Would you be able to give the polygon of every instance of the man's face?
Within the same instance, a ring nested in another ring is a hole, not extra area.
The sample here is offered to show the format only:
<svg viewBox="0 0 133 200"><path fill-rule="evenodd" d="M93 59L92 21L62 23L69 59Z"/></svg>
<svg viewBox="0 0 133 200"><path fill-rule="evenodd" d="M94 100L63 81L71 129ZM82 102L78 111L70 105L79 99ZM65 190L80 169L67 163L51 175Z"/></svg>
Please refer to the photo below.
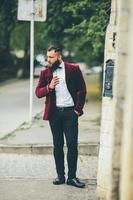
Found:
<svg viewBox="0 0 133 200"><path fill-rule="evenodd" d="M60 55L57 51L56 53L55 50L50 50L52 51L47 51L47 56L48 66L50 66L50 67L58 60L60 60Z"/></svg>

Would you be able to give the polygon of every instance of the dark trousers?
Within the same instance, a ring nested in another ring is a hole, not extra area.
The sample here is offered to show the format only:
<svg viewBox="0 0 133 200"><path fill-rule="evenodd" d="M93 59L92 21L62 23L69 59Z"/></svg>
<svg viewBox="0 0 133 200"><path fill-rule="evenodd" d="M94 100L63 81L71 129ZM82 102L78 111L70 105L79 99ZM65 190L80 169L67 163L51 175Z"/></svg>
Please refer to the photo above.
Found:
<svg viewBox="0 0 133 200"><path fill-rule="evenodd" d="M53 141L54 147L53 152L55 160L56 168L56 169L58 176L64 176L65 172L64 163L64 153L63 149L64 143L64 135L65 135L67 147L67 153L68 173L68 178L72 179L72 178L76 177L77 164L78 150L78 117L76 113L74 112L74 108L67 108L63 109L57 109L53 114L53 115L49 121L53 137Z"/></svg>

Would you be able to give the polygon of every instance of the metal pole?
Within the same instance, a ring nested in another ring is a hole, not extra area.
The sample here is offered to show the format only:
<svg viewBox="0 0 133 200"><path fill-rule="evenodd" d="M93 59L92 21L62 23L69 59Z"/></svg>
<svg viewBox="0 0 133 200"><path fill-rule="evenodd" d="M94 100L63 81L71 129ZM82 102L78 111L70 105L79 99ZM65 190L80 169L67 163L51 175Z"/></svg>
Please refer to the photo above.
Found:
<svg viewBox="0 0 133 200"><path fill-rule="evenodd" d="M30 22L30 103L29 101L30 105L29 118L30 123L32 121L33 109L33 75L34 59L34 0L32 0L32 11L31 15L32 13L32 18Z"/></svg>

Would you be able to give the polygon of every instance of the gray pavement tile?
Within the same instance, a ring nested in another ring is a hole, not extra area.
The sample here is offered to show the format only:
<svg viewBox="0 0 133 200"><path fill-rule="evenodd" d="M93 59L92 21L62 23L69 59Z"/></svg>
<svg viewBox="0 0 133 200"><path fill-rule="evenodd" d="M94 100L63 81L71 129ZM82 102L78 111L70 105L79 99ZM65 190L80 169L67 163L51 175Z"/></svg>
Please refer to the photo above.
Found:
<svg viewBox="0 0 133 200"><path fill-rule="evenodd" d="M97 157L93 156L79 156L78 163L77 177L78 177L86 182L86 188L82 189L76 188L65 184L58 186L53 185L52 182L56 175L55 171L55 167L54 160L52 155L45 155L11 154L0 154L0 200L49 200L91 200L97 200L96 195L96 187L97 165ZM67 165L66 167L66 174L67 172Z"/></svg>
<svg viewBox="0 0 133 200"><path fill-rule="evenodd" d="M65 184L57 186L56 186L52 184L52 180L31 180L20 179L16 180L0 180L0 200L48 200L93 200L97 200L96 195L96 185L87 185L86 188L82 189L73 187L72 186L68 186Z"/></svg>
<svg viewBox="0 0 133 200"><path fill-rule="evenodd" d="M4 154L0 154L0 179L5 178L35 178L46 179L53 178L56 176L54 159L52 155L44 155L46 156L40 155L30 155ZM97 172L97 157L93 156L79 156L78 163L78 165L77 176L82 179L92 180L96 180ZM66 171L66 176L67 174L67 168L66 157L65 159Z"/></svg>

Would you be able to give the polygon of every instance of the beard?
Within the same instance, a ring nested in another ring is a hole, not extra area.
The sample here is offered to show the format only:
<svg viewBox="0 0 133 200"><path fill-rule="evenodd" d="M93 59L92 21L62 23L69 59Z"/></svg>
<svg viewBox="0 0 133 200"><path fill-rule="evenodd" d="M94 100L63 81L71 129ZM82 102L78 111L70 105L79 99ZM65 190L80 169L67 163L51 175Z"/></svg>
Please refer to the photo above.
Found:
<svg viewBox="0 0 133 200"><path fill-rule="evenodd" d="M58 60L54 62L51 67L52 67L52 71L54 71L59 67L60 63L60 61Z"/></svg>

